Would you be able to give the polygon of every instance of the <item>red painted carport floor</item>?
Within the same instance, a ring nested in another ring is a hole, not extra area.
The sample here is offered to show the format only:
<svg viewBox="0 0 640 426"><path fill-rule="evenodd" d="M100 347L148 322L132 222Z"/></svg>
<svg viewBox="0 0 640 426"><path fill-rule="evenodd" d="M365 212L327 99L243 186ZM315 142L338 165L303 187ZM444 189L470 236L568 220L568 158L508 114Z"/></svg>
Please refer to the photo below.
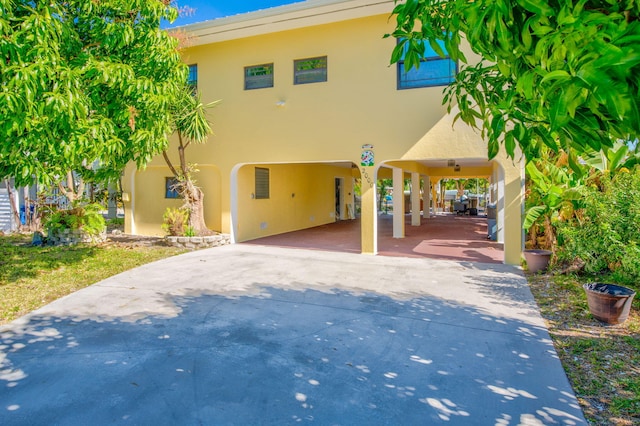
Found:
<svg viewBox="0 0 640 426"><path fill-rule="evenodd" d="M405 215L405 238L393 238L393 216L381 214L378 218L378 255L451 260L492 263L502 263L504 258L503 245L487 239L487 218L480 216L460 216L453 214L438 214L428 219L422 218L420 226L411 226L411 215ZM298 231L266 237L245 242L251 244L357 253L361 253L360 220L346 220Z"/></svg>

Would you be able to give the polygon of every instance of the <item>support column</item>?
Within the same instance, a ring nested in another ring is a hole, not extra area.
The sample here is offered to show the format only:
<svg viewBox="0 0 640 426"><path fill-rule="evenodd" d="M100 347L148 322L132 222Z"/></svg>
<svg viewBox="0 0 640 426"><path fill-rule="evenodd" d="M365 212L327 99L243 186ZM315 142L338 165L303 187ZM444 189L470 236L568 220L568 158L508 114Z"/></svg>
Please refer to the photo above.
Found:
<svg viewBox="0 0 640 426"><path fill-rule="evenodd" d="M505 201L505 175L504 171L502 167L499 167L497 173L498 176L497 187L497 242L501 243L505 243L505 209L506 205Z"/></svg>
<svg viewBox="0 0 640 426"><path fill-rule="evenodd" d="M504 205L502 219L502 223L504 243L505 263L509 264L518 265L521 260L521 254L524 247L524 235L522 225L524 198L524 166L520 164L520 170L509 170L509 174L502 172L501 174L504 180L502 193L504 198Z"/></svg>
<svg viewBox="0 0 640 426"><path fill-rule="evenodd" d="M432 198L434 201L434 213L436 213L438 208L439 208L438 201L438 195L440 188L440 179L436 178L436 180L432 182L432 188L431 190Z"/></svg>
<svg viewBox="0 0 640 426"><path fill-rule="evenodd" d="M423 217L428 220L430 217L431 190L431 184L429 176L424 176L423 179Z"/></svg>
<svg viewBox="0 0 640 426"><path fill-rule="evenodd" d="M421 222L420 210L420 177L419 173L413 172L411 174L411 202L412 226L420 226Z"/></svg>
<svg viewBox="0 0 640 426"><path fill-rule="evenodd" d="M360 169L362 174L361 179L361 252L364 254L377 254L377 207L376 198L375 175L373 167L364 167Z"/></svg>
<svg viewBox="0 0 640 426"><path fill-rule="evenodd" d="M405 234L404 211L404 174L402 169L394 167L393 172L393 238L404 238Z"/></svg>

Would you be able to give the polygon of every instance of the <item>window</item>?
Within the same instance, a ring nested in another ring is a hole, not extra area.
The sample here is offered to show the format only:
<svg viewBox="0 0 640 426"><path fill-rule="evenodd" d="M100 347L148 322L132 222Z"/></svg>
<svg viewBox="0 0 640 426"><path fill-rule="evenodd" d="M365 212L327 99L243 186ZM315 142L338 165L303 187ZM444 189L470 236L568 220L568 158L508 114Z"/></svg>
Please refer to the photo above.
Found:
<svg viewBox="0 0 640 426"><path fill-rule="evenodd" d="M322 82L327 82L327 56L323 56L321 57L309 58L294 61L294 85Z"/></svg>
<svg viewBox="0 0 640 426"><path fill-rule="evenodd" d="M192 87L193 91L197 90L198 78L198 71L197 64L188 65L189 69L187 84Z"/></svg>
<svg viewBox="0 0 640 426"><path fill-rule="evenodd" d="M406 71L403 58L398 63L398 89L405 89L447 85L453 82L458 71L457 62L450 59L449 56L442 58L434 51L432 47L426 43L424 57L421 59L419 68L413 68ZM438 45L446 52L443 41L437 41Z"/></svg>
<svg viewBox="0 0 640 426"><path fill-rule="evenodd" d="M269 184L269 176L270 170L267 168L261 168L255 167L255 199L270 199Z"/></svg>
<svg viewBox="0 0 640 426"><path fill-rule="evenodd" d="M274 86L274 66L272 62L271 64L266 64L244 67L244 89L248 90L264 88L269 88Z"/></svg>
<svg viewBox="0 0 640 426"><path fill-rule="evenodd" d="M180 195L177 190L178 180L174 177L166 177L165 180L165 198L169 199L173 199L180 198Z"/></svg>

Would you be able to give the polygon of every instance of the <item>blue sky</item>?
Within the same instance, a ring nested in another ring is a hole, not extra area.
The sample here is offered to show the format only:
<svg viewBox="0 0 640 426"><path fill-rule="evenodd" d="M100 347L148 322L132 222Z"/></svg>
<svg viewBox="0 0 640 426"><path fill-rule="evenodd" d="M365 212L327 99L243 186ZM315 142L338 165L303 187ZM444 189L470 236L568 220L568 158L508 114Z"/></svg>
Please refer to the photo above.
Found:
<svg viewBox="0 0 640 426"><path fill-rule="evenodd" d="M201 0L178 0L178 6L182 7L187 6L196 10L191 16L180 17L170 25L163 25L166 27L174 27L196 22L200 22L217 18L239 14L287 4L300 2L303 0L215 0L211 1Z"/></svg>

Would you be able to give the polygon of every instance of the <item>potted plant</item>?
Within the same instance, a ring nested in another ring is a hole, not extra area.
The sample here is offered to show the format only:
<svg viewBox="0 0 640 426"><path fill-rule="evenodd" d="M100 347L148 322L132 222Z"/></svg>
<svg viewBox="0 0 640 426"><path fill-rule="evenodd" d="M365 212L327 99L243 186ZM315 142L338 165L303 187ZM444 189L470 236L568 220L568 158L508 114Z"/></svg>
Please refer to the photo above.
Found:
<svg viewBox="0 0 640 426"><path fill-rule="evenodd" d="M530 272L535 273L546 269L549 265L552 253L550 250L534 249L530 249L523 252L527 264L527 268Z"/></svg>
<svg viewBox="0 0 640 426"><path fill-rule="evenodd" d="M632 289L618 285L603 283L588 283L583 285L587 298L588 305L591 313L596 319L609 324L619 324L624 322L628 317L633 299L636 293Z"/></svg>

